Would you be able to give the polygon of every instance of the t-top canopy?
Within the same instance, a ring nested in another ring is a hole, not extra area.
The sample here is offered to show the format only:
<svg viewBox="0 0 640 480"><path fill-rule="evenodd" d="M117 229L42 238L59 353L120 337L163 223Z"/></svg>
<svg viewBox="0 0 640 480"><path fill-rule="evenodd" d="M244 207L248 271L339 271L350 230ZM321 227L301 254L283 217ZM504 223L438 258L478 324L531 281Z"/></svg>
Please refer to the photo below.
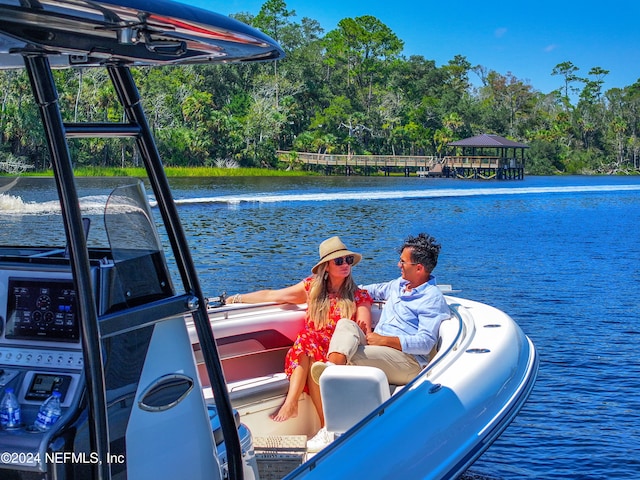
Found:
<svg viewBox="0 0 640 480"><path fill-rule="evenodd" d="M131 65L142 65L184 63L213 63L273 60L284 56L283 51L275 41L257 30L231 18L202 9L167 0L101 0L97 1L87 0L0 0L0 68L14 68L23 66L21 55L32 50L46 53L52 66L88 66L109 63L123 63Z"/></svg>

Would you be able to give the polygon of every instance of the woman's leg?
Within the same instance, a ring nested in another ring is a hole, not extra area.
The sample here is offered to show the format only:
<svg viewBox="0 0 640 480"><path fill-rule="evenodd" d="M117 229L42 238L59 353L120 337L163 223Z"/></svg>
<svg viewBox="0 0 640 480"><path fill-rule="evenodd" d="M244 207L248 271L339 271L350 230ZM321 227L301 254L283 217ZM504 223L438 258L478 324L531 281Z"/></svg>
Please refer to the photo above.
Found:
<svg viewBox="0 0 640 480"><path fill-rule="evenodd" d="M288 393L283 404L277 413L270 417L275 421L282 422L297 416L298 412L298 402L308 376L309 368L309 358L305 355L301 355L298 366L294 370L291 375L289 380L290 382Z"/></svg>
<svg viewBox="0 0 640 480"><path fill-rule="evenodd" d="M321 427L324 427L325 424L321 397L319 384L314 381L311 375L311 368L308 369L307 383L309 394L312 400L315 407L320 420ZM310 363L309 357L306 357L307 361Z"/></svg>

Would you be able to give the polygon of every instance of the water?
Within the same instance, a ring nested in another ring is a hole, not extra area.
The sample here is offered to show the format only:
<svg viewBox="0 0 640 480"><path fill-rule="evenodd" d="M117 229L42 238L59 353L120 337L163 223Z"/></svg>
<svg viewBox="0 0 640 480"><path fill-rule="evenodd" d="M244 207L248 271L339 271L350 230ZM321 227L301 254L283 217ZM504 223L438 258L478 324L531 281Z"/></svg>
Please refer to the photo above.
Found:
<svg viewBox="0 0 640 480"><path fill-rule="evenodd" d="M405 236L425 231L435 236L444 246L435 272L439 280L461 290L460 296L488 303L508 312L534 341L542 359L537 384L520 415L465 476L472 478L509 479L532 478L637 478L640 471L640 362L636 346L640 338L640 308L636 293L640 278L640 177L542 177L508 182L405 178L324 177L320 178L243 178L171 180L175 196L205 292L214 295L290 285L305 277L317 260L318 243L329 236L340 235L344 242L365 257L354 270L357 282L367 283L397 277L397 248ZM4 242L37 227L40 216L55 215L49 203L39 208L38 202L51 201L34 185L44 180L23 179L7 194L18 196L23 205L10 207L0 199L0 241ZM87 211L94 211L107 191L99 178L78 182ZM93 222L91 236L100 237L99 222ZM27 220L16 214L25 208L31 212ZM48 229L46 239L64 238ZM110 179L109 188L122 180Z"/></svg>

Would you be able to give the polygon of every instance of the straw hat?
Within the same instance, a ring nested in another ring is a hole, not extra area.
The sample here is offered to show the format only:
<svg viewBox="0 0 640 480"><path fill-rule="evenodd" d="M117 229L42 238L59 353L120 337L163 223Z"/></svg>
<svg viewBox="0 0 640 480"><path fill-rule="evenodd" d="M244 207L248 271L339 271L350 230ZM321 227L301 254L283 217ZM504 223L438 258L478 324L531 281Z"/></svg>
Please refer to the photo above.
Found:
<svg viewBox="0 0 640 480"><path fill-rule="evenodd" d="M355 256L353 266L355 266L362 259L362 255L349 250L340 239L337 235L322 242L319 247L319 252L320 260L312 269L313 274L317 273L317 270L320 265L333 259L350 255Z"/></svg>

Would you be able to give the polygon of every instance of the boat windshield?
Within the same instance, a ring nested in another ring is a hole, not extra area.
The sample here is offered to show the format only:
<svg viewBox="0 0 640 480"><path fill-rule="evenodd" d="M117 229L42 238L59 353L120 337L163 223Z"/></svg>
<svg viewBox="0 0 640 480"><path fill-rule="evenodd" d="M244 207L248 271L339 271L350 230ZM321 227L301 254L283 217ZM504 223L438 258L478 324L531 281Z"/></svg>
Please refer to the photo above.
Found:
<svg viewBox="0 0 640 480"><path fill-rule="evenodd" d="M61 208L54 179L49 177L38 177L18 176L16 177L0 177L0 222L3 226L0 230L0 247L5 254L13 249L17 256L27 255L56 256L66 251L66 239ZM85 227L90 224L90 232L87 238L87 243L90 248L109 249L109 241L105 231L104 217L108 194L116 185L109 185L105 190L105 185L98 185L102 180L89 180L79 179L83 185L78 188L81 214L86 220Z"/></svg>
<svg viewBox="0 0 640 480"><path fill-rule="evenodd" d="M173 291L168 268L142 183L119 187L114 190L107 200L104 217L105 229L109 242L115 273L111 297L108 301L110 311L132 306L173 295Z"/></svg>
<svg viewBox="0 0 640 480"><path fill-rule="evenodd" d="M114 262L118 263L130 260L141 256L162 253L161 244L146 196L142 182L115 188L107 200L104 213L104 224Z"/></svg>
<svg viewBox="0 0 640 480"><path fill-rule="evenodd" d="M130 178L125 185L105 186L104 180L80 179L80 203L90 259L101 264L110 263L113 267L112 290L108 311L171 295L173 291L172 283L154 218L142 181L130 185ZM69 251L67 247L59 201L56 197L55 185L52 179L21 177L12 178L0 178L0 217L3 227L0 231L0 257L22 259L26 261L36 258L48 259L56 263L68 264ZM105 196L105 187L112 192Z"/></svg>
<svg viewBox="0 0 640 480"><path fill-rule="evenodd" d="M87 244L90 249L103 249L113 251L116 257L127 255L129 250L156 251L160 249L158 237L142 184L131 185L131 179L76 178L81 213L86 222ZM66 242L61 209L53 178L23 176L23 177L0 177L0 249L15 246L39 249L46 251L66 248Z"/></svg>
<svg viewBox="0 0 640 480"><path fill-rule="evenodd" d="M162 250L156 226L142 182L131 184L131 179L103 179L77 178L81 213L86 222L87 244L90 250L108 250L116 262L139 256L143 252L147 254L156 253ZM65 250L66 242L60 204L53 179L40 177L0 177L0 248L34 248L55 256L52 250Z"/></svg>

